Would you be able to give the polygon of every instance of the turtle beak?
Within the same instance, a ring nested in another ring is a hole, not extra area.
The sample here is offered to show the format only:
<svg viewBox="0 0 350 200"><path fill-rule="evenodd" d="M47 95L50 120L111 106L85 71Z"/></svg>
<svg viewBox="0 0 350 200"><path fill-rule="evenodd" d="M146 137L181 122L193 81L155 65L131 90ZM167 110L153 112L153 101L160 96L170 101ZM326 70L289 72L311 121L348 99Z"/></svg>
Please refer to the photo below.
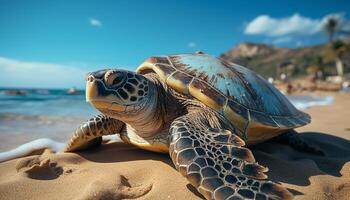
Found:
<svg viewBox="0 0 350 200"><path fill-rule="evenodd" d="M93 75L95 74L88 74L86 78L86 101L93 105L95 108L100 109L111 109L117 111L123 111L125 110L125 106L121 105L123 103L118 101L120 99L116 99L110 95L105 96L101 97L100 94L101 91L104 87L102 81L98 79ZM104 92L106 91L102 91L102 94Z"/></svg>
<svg viewBox="0 0 350 200"><path fill-rule="evenodd" d="M96 81L94 76L90 74L88 74L86 78L86 101L89 102L93 99L95 99L96 98L98 94L97 95L97 90Z"/></svg>

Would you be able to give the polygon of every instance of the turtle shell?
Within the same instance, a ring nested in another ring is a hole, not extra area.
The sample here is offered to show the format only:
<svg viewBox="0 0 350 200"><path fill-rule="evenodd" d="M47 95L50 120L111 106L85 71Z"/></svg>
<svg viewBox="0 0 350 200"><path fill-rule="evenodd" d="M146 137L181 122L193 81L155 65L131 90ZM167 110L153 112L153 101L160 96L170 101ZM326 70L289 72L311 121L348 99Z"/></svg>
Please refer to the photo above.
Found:
<svg viewBox="0 0 350 200"><path fill-rule="evenodd" d="M285 96L271 84L254 72L242 66L232 63L201 53L194 54L185 54L166 56L152 57L145 61L136 71L143 74L153 71L157 73L162 81L178 92L192 96L208 106L216 110L224 115L228 119L242 132L244 136L258 141L273 137L273 133L277 133L283 130L299 127L310 123L310 116L307 114L295 108ZM264 136L264 132L272 133Z"/></svg>

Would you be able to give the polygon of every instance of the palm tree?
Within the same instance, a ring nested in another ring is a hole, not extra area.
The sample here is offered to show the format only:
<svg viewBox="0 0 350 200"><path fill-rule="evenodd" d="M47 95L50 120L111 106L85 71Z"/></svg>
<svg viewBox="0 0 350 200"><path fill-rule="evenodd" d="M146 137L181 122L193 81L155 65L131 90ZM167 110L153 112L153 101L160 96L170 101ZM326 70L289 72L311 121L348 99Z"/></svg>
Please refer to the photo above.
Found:
<svg viewBox="0 0 350 200"><path fill-rule="evenodd" d="M329 41L330 43L333 42L334 36L339 30L339 27L341 22L341 18L339 16L333 15L335 16L329 16L326 20L326 21L323 26L324 31L326 32L329 38Z"/></svg>
<svg viewBox="0 0 350 200"><path fill-rule="evenodd" d="M343 70L344 68L342 60L343 55L347 49L348 46L341 40L337 39L338 40L334 40L334 37L336 33L348 35L349 34L349 30L347 30L350 22L349 21L345 22L342 19L339 15L334 15L328 17L323 25L323 29L327 34L329 37L329 43L327 46L326 57L335 61L336 68L338 76L343 76Z"/></svg>
<svg viewBox="0 0 350 200"><path fill-rule="evenodd" d="M326 50L326 60L334 60L335 62L337 73L339 76L343 76L344 70L343 72L344 67L343 65L342 58L344 54L348 49L348 45L342 41L340 40L336 40L331 43L327 45Z"/></svg>

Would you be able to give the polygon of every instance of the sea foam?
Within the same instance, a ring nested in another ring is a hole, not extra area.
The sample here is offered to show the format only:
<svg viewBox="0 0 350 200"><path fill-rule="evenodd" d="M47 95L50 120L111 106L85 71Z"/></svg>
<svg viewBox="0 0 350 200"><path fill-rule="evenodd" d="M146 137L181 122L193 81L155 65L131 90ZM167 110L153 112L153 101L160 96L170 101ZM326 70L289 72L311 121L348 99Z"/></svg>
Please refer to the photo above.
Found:
<svg viewBox="0 0 350 200"><path fill-rule="evenodd" d="M35 140L21 145L14 149L4 152L0 152L0 162L2 162L21 157L28 155L32 152L37 150L44 149L50 149L56 152L61 152L63 151L66 144L61 142L56 141L48 138L43 138ZM107 136L103 136L103 141L121 141L120 137L117 135L109 135Z"/></svg>
<svg viewBox="0 0 350 200"><path fill-rule="evenodd" d="M16 148L9 151L3 152L0 153L0 162L2 162L16 158L25 156L32 152L36 150L47 148L52 150L56 152L62 151L65 145L64 143L58 142L48 138L41 138L21 145Z"/></svg>
<svg viewBox="0 0 350 200"><path fill-rule="evenodd" d="M332 104L335 98L333 97L335 96L327 96L305 95L289 95L288 98L295 107L302 110L315 106L322 106Z"/></svg>

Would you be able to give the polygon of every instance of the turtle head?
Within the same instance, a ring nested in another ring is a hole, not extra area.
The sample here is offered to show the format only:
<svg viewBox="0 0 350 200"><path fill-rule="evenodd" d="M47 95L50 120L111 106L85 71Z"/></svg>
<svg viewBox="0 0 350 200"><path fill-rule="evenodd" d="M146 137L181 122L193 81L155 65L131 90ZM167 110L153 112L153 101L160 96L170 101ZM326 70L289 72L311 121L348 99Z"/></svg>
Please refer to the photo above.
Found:
<svg viewBox="0 0 350 200"><path fill-rule="evenodd" d="M153 85L147 78L134 72L118 69L107 69L89 73L86 78L86 100L90 102L93 106L103 113L111 117L122 120L131 116L137 115L142 110L143 110L151 99L150 91Z"/></svg>

